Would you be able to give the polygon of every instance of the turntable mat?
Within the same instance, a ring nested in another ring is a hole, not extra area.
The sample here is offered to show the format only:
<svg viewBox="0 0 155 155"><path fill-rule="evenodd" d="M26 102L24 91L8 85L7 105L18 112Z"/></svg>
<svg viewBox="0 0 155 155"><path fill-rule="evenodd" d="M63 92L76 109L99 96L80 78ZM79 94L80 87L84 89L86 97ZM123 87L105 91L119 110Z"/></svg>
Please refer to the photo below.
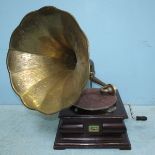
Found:
<svg viewBox="0 0 155 155"><path fill-rule="evenodd" d="M103 93L100 93L100 89L98 88L90 88L83 90L83 92L82 92L80 97L76 103L74 105L79 108L86 110L92 110L90 111L99 110L105 110L111 107L116 103L117 99L116 95L111 95Z"/></svg>

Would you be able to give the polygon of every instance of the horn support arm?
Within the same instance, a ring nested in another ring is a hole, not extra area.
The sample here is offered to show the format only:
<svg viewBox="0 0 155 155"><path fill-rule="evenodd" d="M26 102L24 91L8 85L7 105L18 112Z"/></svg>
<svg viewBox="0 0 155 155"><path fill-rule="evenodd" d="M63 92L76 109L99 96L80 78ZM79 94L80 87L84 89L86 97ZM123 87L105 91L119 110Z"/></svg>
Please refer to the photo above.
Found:
<svg viewBox="0 0 155 155"><path fill-rule="evenodd" d="M95 71L94 64L92 60L90 60L90 75L89 79L93 82L103 87L100 88L100 92L102 93L106 93L110 95L115 95L116 93L116 87L115 87L111 84L107 84L102 81L95 76Z"/></svg>

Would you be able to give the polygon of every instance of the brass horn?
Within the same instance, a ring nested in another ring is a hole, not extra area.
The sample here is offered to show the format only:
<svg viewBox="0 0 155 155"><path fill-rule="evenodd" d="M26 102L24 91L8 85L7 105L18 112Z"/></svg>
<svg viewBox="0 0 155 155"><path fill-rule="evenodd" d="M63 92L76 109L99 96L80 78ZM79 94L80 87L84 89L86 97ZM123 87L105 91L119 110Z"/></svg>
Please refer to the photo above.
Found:
<svg viewBox="0 0 155 155"><path fill-rule="evenodd" d="M85 35L76 21L73 16L66 12L58 9L54 7L44 7L40 9L32 12L31 12L25 16L19 25L15 30L12 35L10 41L8 55L7 60L8 68L12 85L13 88L20 97L25 106L31 109L37 110L43 113L47 114L51 114L59 111L64 108L71 106L78 99L90 76L90 69L88 49L88 43L87 39ZM91 76L91 79L94 79L94 76Z"/></svg>

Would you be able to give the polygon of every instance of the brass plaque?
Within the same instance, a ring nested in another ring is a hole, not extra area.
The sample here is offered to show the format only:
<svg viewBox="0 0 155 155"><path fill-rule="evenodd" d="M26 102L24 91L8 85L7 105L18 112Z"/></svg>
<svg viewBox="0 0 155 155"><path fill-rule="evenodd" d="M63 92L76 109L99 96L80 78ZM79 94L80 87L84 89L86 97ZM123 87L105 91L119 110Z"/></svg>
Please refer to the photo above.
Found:
<svg viewBox="0 0 155 155"><path fill-rule="evenodd" d="M90 132L97 133L95 132L100 132L100 126L98 125L89 125L88 127L88 131Z"/></svg>

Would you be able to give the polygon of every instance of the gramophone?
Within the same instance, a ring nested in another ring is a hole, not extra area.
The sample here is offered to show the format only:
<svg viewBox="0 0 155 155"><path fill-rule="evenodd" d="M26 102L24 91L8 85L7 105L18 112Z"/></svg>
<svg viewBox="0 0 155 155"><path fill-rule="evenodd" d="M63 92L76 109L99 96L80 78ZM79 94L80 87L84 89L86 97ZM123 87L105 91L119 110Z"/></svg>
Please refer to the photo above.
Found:
<svg viewBox="0 0 155 155"><path fill-rule="evenodd" d="M95 69L93 61L89 59L88 46L87 38L73 16L67 12L51 6L47 6L35 11L31 12L25 16L19 25L14 31L10 39L9 50L7 60L8 68L12 86L14 90L19 96L26 107L40 112L46 114L53 114L59 111L59 123L54 145L54 149L77 148L108 148L131 149L131 146L127 134L127 130L123 120L128 117L123 105L117 89L113 85L104 83L95 76ZM91 86L93 81L102 87L100 88L86 88L85 86L89 81Z"/></svg>

